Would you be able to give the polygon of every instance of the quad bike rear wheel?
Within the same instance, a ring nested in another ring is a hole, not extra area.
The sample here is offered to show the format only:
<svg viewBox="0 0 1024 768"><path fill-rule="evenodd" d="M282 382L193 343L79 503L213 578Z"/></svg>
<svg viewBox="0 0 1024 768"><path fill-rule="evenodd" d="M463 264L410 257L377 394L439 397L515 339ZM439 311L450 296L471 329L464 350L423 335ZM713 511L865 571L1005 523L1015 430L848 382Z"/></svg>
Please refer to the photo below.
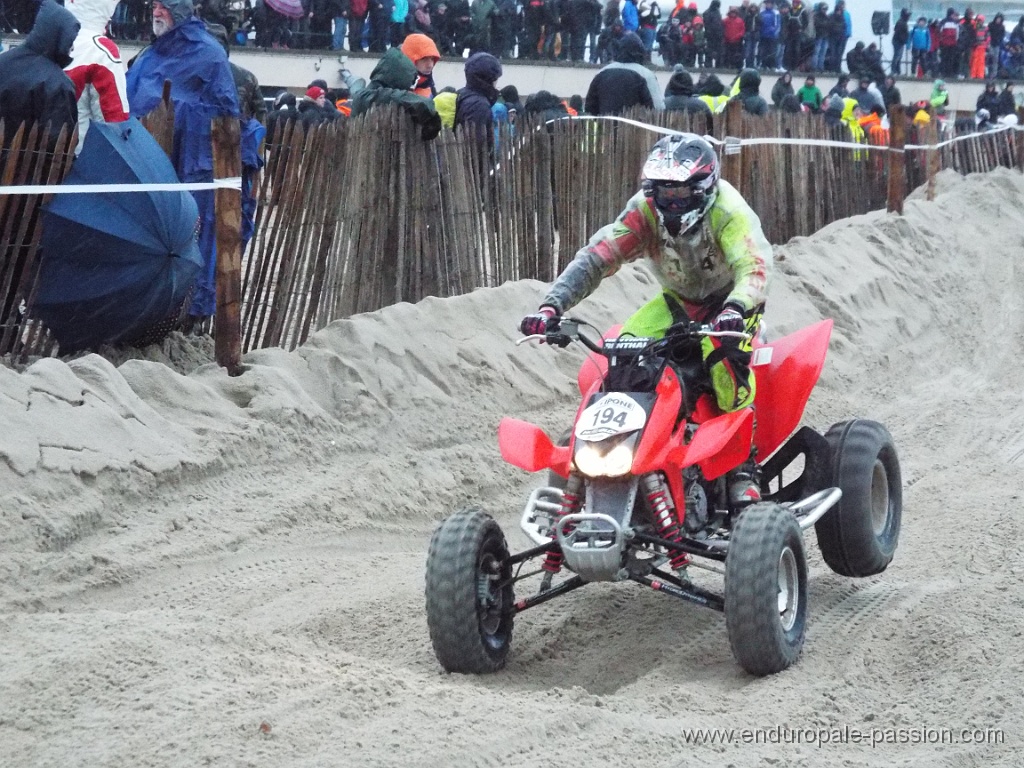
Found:
<svg viewBox="0 0 1024 768"><path fill-rule="evenodd" d="M842 489L842 496L838 504L816 523L816 538L825 561L834 572L847 577L867 577L884 571L892 560L897 546L902 516L902 482L898 456L890 434L882 424L867 420L854 420L833 425L825 435L831 450L829 483Z"/></svg>
<svg viewBox="0 0 1024 768"><path fill-rule="evenodd" d="M510 648L514 615L514 596L507 543L498 523L480 509L467 507L442 521L431 539L426 566L426 604L429 633L435 654L446 672L491 673L503 668Z"/></svg>
<svg viewBox="0 0 1024 768"><path fill-rule="evenodd" d="M742 512L735 524L730 539L725 572L725 613L728 636L734 657L747 672L760 677L787 669L799 658L805 639L808 595L806 558L800 529L792 513L781 505L767 502L752 505Z"/></svg>

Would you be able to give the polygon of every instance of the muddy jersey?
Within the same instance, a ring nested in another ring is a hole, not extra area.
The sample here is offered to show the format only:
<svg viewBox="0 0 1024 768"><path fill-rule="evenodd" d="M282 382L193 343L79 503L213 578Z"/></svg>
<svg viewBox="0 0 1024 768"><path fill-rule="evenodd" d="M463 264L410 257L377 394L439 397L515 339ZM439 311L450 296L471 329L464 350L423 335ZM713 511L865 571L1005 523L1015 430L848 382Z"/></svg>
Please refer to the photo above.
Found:
<svg viewBox="0 0 1024 768"><path fill-rule="evenodd" d="M552 285L543 303L566 312L592 293L603 278L613 274L625 263L648 257L662 286L686 302L699 305L714 297L740 305L749 311L765 302L768 276L772 261L772 249L763 232L758 217L734 187L720 180L717 199L698 227L674 237L669 233L659 213L642 192L636 194L615 221L597 232Z"/></svg>

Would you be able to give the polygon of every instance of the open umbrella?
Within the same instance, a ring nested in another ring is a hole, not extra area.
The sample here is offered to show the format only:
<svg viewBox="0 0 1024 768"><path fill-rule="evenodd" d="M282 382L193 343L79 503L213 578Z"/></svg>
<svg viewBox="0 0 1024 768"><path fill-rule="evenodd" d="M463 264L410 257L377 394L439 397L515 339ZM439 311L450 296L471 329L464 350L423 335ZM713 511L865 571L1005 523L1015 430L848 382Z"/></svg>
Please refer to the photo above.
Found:
<svg viewBox="0 0 1024 768"><path fill-rule="evenodd" d="M64 354L107 343L135 341L147 333L153 326L177 315L188 297L203 262L196 241L198 210L192 195L184 191L139 192L129 191L56 195L44 210L40 281L32 312L50 328ZM136 118L120 123L91 125L81 152L64 184L178 183L178 177L166 154Z"/></svg>
<svg viewBox="0 0 1024 768"><path fill-rule="evenodd" d="M265 4L282 15L292 19L296 19L304 17L307 13L303 9L301 0L265 0Z"/></svg>

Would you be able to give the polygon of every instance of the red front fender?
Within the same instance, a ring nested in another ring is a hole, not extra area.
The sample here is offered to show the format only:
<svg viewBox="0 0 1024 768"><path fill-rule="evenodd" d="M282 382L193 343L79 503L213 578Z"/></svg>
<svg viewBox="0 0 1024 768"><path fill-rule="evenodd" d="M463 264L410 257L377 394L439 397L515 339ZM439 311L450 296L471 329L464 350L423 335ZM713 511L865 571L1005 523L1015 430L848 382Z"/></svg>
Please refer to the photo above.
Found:
<svg viewBox="0 0 1024 768"><path fill-rule="evenodd" d="M503 459L510 464L530 472L552 469L564 478L569 475L570 450L569 446L555 446L550 439L540 427L521 420L506 417L501 420L498 429L498 438L499 448Z"/></svg>

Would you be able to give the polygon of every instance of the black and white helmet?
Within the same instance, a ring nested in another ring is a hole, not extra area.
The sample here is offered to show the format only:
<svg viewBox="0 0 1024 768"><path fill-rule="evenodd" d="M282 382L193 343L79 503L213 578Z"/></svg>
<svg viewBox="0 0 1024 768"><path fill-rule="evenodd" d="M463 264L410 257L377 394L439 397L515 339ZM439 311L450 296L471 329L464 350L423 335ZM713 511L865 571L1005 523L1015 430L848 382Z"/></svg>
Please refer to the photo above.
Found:
<svg viewBox="0 0 1024 768"><path fill-rule="evenodd" d="M643 189L654 205L668 220L680 222L680 232L688 231L701 221L713 205L717 197L720 166L716 152L709 142L696 134L682 133L664 137L655 144L644 165L642 173Z"/></svg>

